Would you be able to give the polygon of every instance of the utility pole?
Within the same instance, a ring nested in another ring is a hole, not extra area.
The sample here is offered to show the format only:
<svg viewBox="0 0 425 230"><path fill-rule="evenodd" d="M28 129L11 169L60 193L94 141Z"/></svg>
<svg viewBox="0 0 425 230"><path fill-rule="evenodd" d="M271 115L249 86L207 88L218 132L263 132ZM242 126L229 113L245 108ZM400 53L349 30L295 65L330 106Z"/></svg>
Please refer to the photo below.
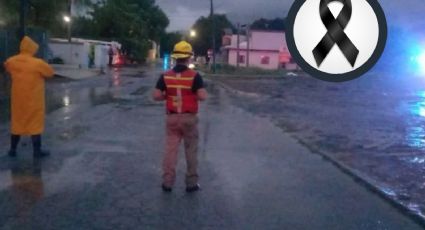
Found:
<svg viewBox="0 0 425 230"><path fill-rule="evenodd" d="M212 42L213 48L212 46L213 51L212 56L213 61L212 68L212 72L215 73L216 71L216 54L215 56L216 50L216 44L215 35L216 27L214 17L214 9L213 0L210 0L211 7L211 11L210 15L212 22Z"/></svg>
<svg viewBox="0 0 425 230"><path fill-rule="evenodd" d="M239 64L240 50L239 51L240 47L240 23L238 23L237 26L237 53L236 62L237 68L239 68Z"/></svg>
<svg viewBox="0 0 425 230"><path fill-rule="evenodd" d="M72 40L72 22L73 24L72 17L72 12L73 0L68 0L68 16L70 19L70 21L68 23L68 29L67 33L68 41L70 44Z"/></svg>
<svg viewBox="0 0 425 230"><path fill-rule="evenodd" d="M20 0L20 19L19 36L20 40L25 36L26 32L26 20L27 4L27 0Z"/></svg>
<svg viewBox="0 0 425 230"><path fill-rule="evenodd" d="M249 67L250 47L250 26L248 23L247 28L247 48L246 53L247 51L246 63L246 67Z"/></svg>

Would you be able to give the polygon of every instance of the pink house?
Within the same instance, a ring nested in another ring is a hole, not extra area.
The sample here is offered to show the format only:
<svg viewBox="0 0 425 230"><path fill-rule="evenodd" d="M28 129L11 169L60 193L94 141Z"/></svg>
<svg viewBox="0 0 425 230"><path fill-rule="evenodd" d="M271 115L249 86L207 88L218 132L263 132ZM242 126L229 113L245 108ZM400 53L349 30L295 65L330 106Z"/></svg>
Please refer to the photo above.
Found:
<svg viewBox="0 0 425 230"><path fill-rule="evenodd" d="M291 58L286 43L285 32L261 31L254 30L250 32L249 37L241 36L239 48L239 57L237 57L237 43L235 37L237 35L232 35L231 44L225 47L227 53L228 65L237 66L237 62L239 62L239 66L243 67L247 66L252 67L257 67L265 69L274 69L285 68L291 65L295 65L291 62ZM248 44L247 39L249 39L249 52L247 52L247 46Z"/></svg>

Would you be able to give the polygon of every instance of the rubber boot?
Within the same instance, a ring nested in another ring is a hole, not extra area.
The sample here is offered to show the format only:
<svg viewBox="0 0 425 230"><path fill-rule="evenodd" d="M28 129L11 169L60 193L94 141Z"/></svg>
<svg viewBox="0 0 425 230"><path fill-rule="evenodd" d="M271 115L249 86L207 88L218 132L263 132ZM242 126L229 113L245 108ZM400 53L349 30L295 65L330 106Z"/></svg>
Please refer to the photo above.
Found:
<svg viewBox="0 0 425 230"><path fill-rule="evenodd" d="M50 155L50 152L46 150L42 150L41 146L41 135L34 135L30 138L32 138L33 148L33 156L36 158L40 158L45 157Z"/></svg>
<svg viewBox="0 0 425 230"><path fill-rule="evenodd" d="M19 143L20 139L20 136L18 135L13 135L12 133L11 138L11 147L8 153L9 156L12 157L16 157L17 155L17 147Z"/></svg>

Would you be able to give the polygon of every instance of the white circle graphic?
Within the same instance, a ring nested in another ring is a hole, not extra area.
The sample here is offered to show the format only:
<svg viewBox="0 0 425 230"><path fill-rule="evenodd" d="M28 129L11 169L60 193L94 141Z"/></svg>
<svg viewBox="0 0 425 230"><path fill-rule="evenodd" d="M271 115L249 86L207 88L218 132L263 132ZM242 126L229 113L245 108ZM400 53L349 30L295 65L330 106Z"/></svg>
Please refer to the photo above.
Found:
<svg viewBox="0 0 425 230"><path fill-rule="evenodd" d="M380 33L379 28L379 23L375 12L366 0L351 0L352 4L352 15L350 20L344 31L355 47L360 51L353 68L336 43L319 67L313 56L313 51L328 31L320 18L320 0L307 0L301 7L296 16L293 28L293 35L297 49L302 57L311 67L330 74L343 74L351 72L363 66L373 55L377 47ZM336 19L342 7L341 3L335 4L333 2L328 6Z"/></svg>

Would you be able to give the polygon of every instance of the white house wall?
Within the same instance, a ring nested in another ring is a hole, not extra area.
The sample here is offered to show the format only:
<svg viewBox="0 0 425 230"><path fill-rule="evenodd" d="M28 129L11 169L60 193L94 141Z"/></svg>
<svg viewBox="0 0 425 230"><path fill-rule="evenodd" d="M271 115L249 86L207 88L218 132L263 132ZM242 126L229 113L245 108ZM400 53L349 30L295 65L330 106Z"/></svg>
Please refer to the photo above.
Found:
<svg viewBox="0 0 425 230"><path fill-rule="evenodd" d="M58 57L62 59L65 63L65 64L72 65L81 65L81 67L87 67L88 65L88 56L89 48L88 46L83 44L84 43L71 43L73 44L65 43L50 43L49 46L52 52L53 56L54 57Z"/></svg>
<svg viewBox="0 0 425 230"><path fill-rule="evenodd" d="M95 61L94 63L96 68L103 68L107 66L109 61L109 46L101 45L96 45L95 48Z"/></svg>
<svg viewBox="0 0 425 230"><path fill-rule="evenodd" d="M266 69L274 70L279 68L279 53L263 52L254 51L250 53L250 59L249 61L250 67L256 67ZM267 56L271 59L269 59L269 64L261 64L261 60L263 56Z"/></svg>
<svg viewBox="0 0 425 230"><path fill-rule="evenodd" d="M252 30L250 42L251 40L250 48L260 50L280 50L287 47L285 33L283 32L269 32L257 31L253 31Z"/></svg>
<svg viewBox="0 0 425 230"><path fill-rule="evenodd" d="M52 52L52 56L61 58L65 64L70 65L79 66L83 68L88 68L89 63L90 43L87 42L83 43L71 43L71 44L64 42L65 43L50 42L49 46ZM95 57L94 64L96 68L107 67L109 59L108 61L109 45L97 44L95 47Z"/></svg>
<svg viewBox="0 0 425 230"><path fill-rule="evenodd" d="M250 52L249 65L251 67L258 67L258 68L274 70L279 68L279 53L275 52L266 52L256 51L252 51ZM235 50L230 50L229 53L229 65L236 66L237 64L237 51ZM270 59L269 64L261 64L261 60L263 56L268 56ZM245 61L247 60L246 57L246 50L240 50L240 55L245 57ZM246 66L246 62L244 63L239 63L240 67L244 67Z"/></svg>

